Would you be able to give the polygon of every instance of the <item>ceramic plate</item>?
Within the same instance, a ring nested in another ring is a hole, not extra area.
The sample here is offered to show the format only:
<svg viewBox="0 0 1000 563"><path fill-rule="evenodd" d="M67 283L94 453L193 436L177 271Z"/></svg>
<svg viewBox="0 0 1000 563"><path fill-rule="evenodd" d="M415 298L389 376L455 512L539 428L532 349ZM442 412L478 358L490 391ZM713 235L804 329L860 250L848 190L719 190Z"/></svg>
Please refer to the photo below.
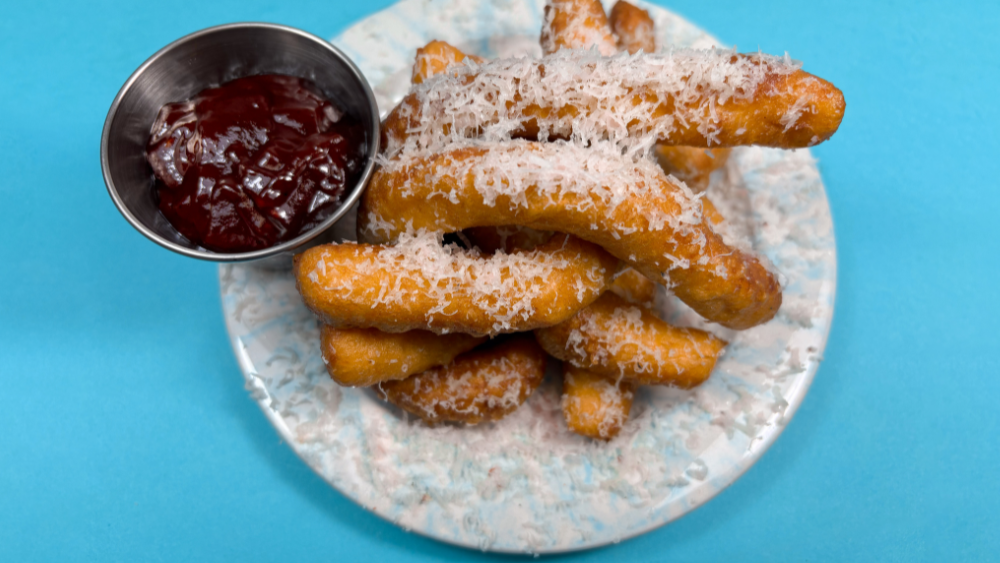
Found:
<svg viewBox="0 0 1000 563"><path fill-rule="evenodd" d="M227 328L250 391L283 438L307 464L344 495L403 528L447 542L492 551L541 553L584 549L628 538L670 522L712 498L747 470L780 433L804 397L821 358L832 316L835 285L835 246L830 214L822 182L808 150L788 151L750 148L735 150L727 168L715 174L710 192L738 235L773 262L784 284L784 303L774 321L740 334L702 323L689 309L665 294L657 301L667 318L678 323L706 328L731 342L708 383L693 391L645 387L637 394L631 417L618 438L604 444L569 433L560 415L558 378L551 377L518 411L498 423L476 427L443 426L432 428L379 401L370 391L337 387L326 374L320 355L318 325L300 301L291 275L241 264L220 266L220 285ZM376 91L383 113L406 93L414 50L433 38L445 40L487 57L536 54L544 0L407 0L360 22L332 40L357 62ZM685 20L661 8L639 3L655 17L660 45L708 47L721 44Z"/></svg>

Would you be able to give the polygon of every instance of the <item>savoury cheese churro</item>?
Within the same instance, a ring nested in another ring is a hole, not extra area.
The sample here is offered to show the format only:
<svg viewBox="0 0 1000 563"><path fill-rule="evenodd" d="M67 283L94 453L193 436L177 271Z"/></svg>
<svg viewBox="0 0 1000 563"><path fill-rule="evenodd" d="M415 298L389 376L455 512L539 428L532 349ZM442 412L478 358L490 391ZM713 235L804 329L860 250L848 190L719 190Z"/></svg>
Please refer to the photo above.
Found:
<svg viewBox="0 0 1000 563"><path fill-rule="evenodd" d="M455 65L452 72L435 75L415 88L383 121L383 143L388 159L406 152L420 156L437 153L459 140L477 136L487 141L504 141L513 136L531 139L571 138L591 142L607 139L628 150L643 154L654 142L709 148L754 144L782 148L810 147L829 138L838 128L844 112L843 94L829 82L802 71L794 61L762 54L739 55L725 50L693 51L602 57L587 51L564 50L540 59L501 59L475 66Z"/></svg>
<svg viewBox="0 0 1000 563"><path fill-rule="evenodd" d="M394 246L353 244L325 245L312 248L295 258L294 275L305 304L325 322L334 327L376 328L388 332L403 332L416 329L440 333L461 332L480 336L527 330L560 322L597 298L610 282L618 267L618 261L595 245L563 234L534 250L485 257L451 246L441 246L439 237L432 235L406 236Z"/></svg>
<svg viewBox="0 0 1000 563"><path fill-rule="evenodd" d="M610 377L624 378L640 384L667 385L688 389L696 386L708 378L726 343L703 330L674 327L658 318L646 309L634 306L611 293L606 293L590 306L582 310L570 320L555 326L536 330L534 334L546 352L577 367Z"/></svg>
<svg viewBox="0 0 1000 563"><path fill-rule="evenodd" d="M403 380L382 383L375 388L385 399L430 423L450 421L472 424L500 419L520 406L544 379L546 355L530 335L520 334L500 338L499 341L464 354L445 366L433 368Z"/></svg>
<svg viewBox="0 0 1000 563"><path fill-rule="evenodd" d="M683 186L672 185L650 161L634 162L612 152L565 143L516 142L476 144L401 163L391 163L377 171L359 207L359 238L375 243L390 242L411 229L450 232L474 226L518 225L572 234L596 244L654 280L666 282L678 297L705 318L735 329L748 328L772 319L781 303L779 281L756 257L726 245L703 218L701 202Z"/></svg>

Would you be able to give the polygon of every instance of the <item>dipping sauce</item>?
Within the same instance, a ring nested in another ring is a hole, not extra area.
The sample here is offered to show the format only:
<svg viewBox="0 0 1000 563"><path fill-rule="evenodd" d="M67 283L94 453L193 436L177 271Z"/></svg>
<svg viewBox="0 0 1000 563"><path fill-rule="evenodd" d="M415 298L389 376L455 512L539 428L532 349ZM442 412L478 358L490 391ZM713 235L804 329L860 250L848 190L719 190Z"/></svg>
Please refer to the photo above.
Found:
<svg viewBox="0 0 1000 563"><path fill-rule="evenodd" d="M159 209L177 230L192 242L210 250L229 253L259 250L290 240L316 226L340 206L342 193L356 183L364 165L365 141L364 129L325 98L311 82L293 76L264 75L241 78L201 92L189 101L163 105L152 128L146 154L155 174Z"/></svg>

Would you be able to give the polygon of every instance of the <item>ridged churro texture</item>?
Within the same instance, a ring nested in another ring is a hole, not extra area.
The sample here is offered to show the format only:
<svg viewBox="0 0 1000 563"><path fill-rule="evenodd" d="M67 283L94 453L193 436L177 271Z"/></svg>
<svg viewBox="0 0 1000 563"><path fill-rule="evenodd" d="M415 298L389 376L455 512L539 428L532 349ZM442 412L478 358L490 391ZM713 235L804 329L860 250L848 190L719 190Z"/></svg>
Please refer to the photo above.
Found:
<svg viewBox="0 0 1000 563"><path fill-rule="evenodd" d="M376 328L388 332L427 330L440 334L458 332L480 336L528 330L561 322L597 298L610 282L618 266L618 261L594 244L561 234L536 250L486 256L452 247L443 247L436 236L411 237L392 246L347 243L314 247L296 257L294 267L296 283L306 305L332 327Z"/></svg>
<svg viewBox="0 0 1000 563"><path fill-rule="evenodd" d="M617 436L629 416L636 384L626 379L616 379L578 368L569 363L563 363L563 382L562 411L568 427L571 431L591 438L607 440Z"/></svg>
<svg viewBox="0 0 1000 563"><path fill-rule="evenodd" d="M324 324L321 330L321 351L328 372L334 381L343 386L354 387L374 385L386 381L399 380L433 367L449 363L457 356L485 342L486 337L477 337L460 333L441 335L426 331L416 330L400 333L389 333L373 328L334 328Z"/></svg>
<svg viewBox="0 0 1000 563"><path fill-rule="evenodd" d="M745 329L770 320L781 305L781 289L776 277L755 256L726 245L702 216L701 203L690 192L671 184L651 162L631 163L567 144L518 142L511 144L456 149L382 168L374 176L359 208L359 238L377 243L390 242L410 229L449 232L480 226L521 225L536 229L569 233L596 244L651 278L669 284L675 295L707 319L735 329ZM503 163L503 171L495 163Z"/></svg>
<svg viewBox="0 0 1000 563"><path fill-rule="evenodd" d="M568 321L555 326L536 330L534 334L547 353L577 367L612 378L624 378L640 384L673 386L688 389L697 386L708 378L727 342L699 329L673 327L643 308L633 306L612 293L607 293Z"/></svg>
<svg viewBox="0 0 1000 563"><path fill-rule="evenodd" d="M375 388L385 399L430 423L450 421L472 424L500 419L519 407L542 381L545 373L546 355L530 335L521 334L502 337L500 341L461 355L448 365L431 369L403 380L384 383Z"/></svg>
<svg viewBox="0 0 1000 563"><path fill-rule="evenodd" d="M648 147L652 143L709 148L755 145L782 148L810 147L828 139L838 129L846 107L842 93L833 84L799 69L793 62L760 54L739 55L723 51L692 51L632 56L599 57L588 51L562 51L541 59L506 59L488 62L474 69L457 65L456 72L437 75L415 88L387 117L383 124L383 144L390 158L403 149L436 151L455 139L482 135L499 140L513 136L530 139L583 137L586 141L608 138L628 146Z"/></svg>
<svg viewBox="0 0 1000 563"><path fill-rule="evenodd" d="M610 30L607 17L600 0L549 0L544 8L543 21L540 37L540 43L544 54L550 54L565 48L595 47L602 55L613 55L617 50L616 41Z"/></svg>

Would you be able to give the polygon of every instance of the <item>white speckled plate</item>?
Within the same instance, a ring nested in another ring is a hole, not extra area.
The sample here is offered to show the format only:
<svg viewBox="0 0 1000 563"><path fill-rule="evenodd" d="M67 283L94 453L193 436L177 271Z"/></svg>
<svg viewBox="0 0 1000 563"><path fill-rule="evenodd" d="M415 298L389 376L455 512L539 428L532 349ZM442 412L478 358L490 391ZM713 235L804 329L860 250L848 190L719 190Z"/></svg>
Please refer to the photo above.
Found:
<svg viewBox="0 0 1000 563"><path fill-rule="evenodd" d="M749 468L775 439L803 399L819 363L832 316L835 285L835 247L831 219L821 179L808 150L736 149L727 169L714 177L711 192L729 221L783 274L784 304L773 322L739 334L703 324L689 309L666 296L660 301L666 315L678 323L703 326L732 341L708 383L693 391L645 387L638 393L631 417L621 435L609 443L594 442L569 433L560 417L558 383L550 379L518 412L495 424L471 428L444 426L431 429L383 403L366 390L339 388L326 374L320 357L317 324L302 304L289 273L269 271L246 265L220 266L221 293L228 331L251 393L285 440L314 470L347 497L404 528L450 543L494 551L543 553L583 549L638 535L677 518L716 495ZM443 39L485 56L536 54L543 0L407 0L362 21L333 40L356 61L374 87L384 112L406 92L414 50L431 39ZM655 16L660 45L707 47L719 43L696 27L661 8L643 4Z"/></svg>

